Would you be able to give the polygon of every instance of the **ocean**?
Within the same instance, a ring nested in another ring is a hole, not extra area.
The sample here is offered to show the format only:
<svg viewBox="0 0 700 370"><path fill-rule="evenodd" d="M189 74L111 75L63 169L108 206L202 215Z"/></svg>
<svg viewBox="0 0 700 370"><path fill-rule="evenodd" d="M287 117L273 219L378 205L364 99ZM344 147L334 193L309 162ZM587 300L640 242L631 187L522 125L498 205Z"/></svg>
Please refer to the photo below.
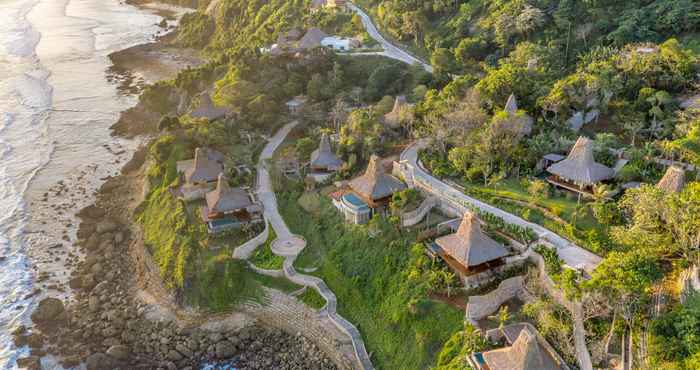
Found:
<svg viewBox="0 0 700 370"><path fill-rule="evenodd" d="M0 369L16 369L16 359L28 351L23 348L13 348L11 334L19 325L30 325L29 315L34 306L44 294L70 299L70 292L62 292L51 285L65 280L70 272L64 263L70 253L77 253L70 244L75 237L74 211L92 202L95 191L107 176L114 175L135 149L139 142L110 137L109 127L118 119L119 112L135 104L136 96L120 94L115 79L110 77L108 55L112 52L152 40L161 29L158 24L163 19L154 12L123 4L116 0L0 0ZM36 288L42 288L42 292L32 295Z"/></svg>

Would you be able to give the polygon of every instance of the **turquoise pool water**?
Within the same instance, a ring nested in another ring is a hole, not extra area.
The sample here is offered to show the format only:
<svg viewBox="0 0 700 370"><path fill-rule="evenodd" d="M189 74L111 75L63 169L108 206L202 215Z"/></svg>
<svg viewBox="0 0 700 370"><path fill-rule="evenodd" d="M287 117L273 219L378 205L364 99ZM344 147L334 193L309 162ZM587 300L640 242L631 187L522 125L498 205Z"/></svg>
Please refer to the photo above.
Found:
<svg viewBox="0 0 700 370"><path fill-rule="evenodd" d="M368 208L368 205L363 201L356 195L352 193L348 193L343 196L346 201L351 204L359 208Z"/></svg>

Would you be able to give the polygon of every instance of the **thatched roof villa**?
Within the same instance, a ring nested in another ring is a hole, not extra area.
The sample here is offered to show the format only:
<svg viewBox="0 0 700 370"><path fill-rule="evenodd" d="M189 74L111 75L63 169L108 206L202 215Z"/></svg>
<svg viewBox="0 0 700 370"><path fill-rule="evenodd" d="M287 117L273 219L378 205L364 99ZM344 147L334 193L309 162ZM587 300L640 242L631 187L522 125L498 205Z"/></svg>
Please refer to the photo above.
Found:
<svg viewBox="0 0 700 370"><path fill-rule="evenodd" d="M182 169L184 174L185 180L187 184L191 184L208 183L217 181L219 175L223 170L223 162L216 159L219 157L216 152L203 148L196 148L195 153L194 160L188 161L183 161L178 163L178 168Z"/></svg>
<svg viewBox="0 0 700 370"><path fill-rule="evenodd" d="M190 116L194 118L206 118L210 120L214 120L219 119L225 117L229 113L230 109L215 106L208 92L203 92L199 97L199 104L197 108L190 113Z"/></svg>
<svg viewBox="0 0 700 370"><path fill-rule="evenodd" d="M245 209L253 204L247 191L240 188L232 188L228 185L228 181L223 174L219 174L217 182L217 187L211 192L206 195L206 201L209 212L209 214L223 214Z"/></svg>
<svg viewBox="0 0 700 370"><path fill-rule="evenodd" d="M497 332L499 337L503 338L510 346L485 352L472 354L469 359L472 365L478 370L569 370L568 366L545 339L528 323L507 325L502 329L495 329L487 331L487 337L494 336L493 332Z"/></svg>
<svg viewBox="0 0 700 370"><path fill-rule="evenodd" d="M228 228L239 226L249 222L261 220L261 207L253 202L251 196L246 190L239 188L231 188L226 178L222 172L218 177L216 188L205 196L207 206L202 208L202 218L207 225L210 232L218 232Z"/></svg>
<svg viewBox="0 0 700 370"><path fill-rule="evenodd" d="M661 180L658 182L656 186L661 189L668 193L677 193L682 191L685 185L686 181L685 176L685 172L682 168L675 166L670 166L665 173Z"/></svg>
<svg viewBox="0 0 700 370"><path fill-rule="evenodd" d="M310 28L306 33L300 40L298 45L300 49L311 49L321 47L321 40L328 36L322 31L318 28Z"/></svg>
<svg viewBox="0 0 700 370"><path fill-rule="evenodd" d="M383 118L385 124L390 127L394 129L400 127L403 119L409 118L414 113L411 111L412 105L407 102L406 96L402 95L396 97L393 108L391 112L385 114Z"/></svg>
<svg viewBox="0 0 700 370"><path fill-rule="evenodd" d="M515 95L511 93L505 105L504 112L508 114L508 118L500 129L506 130L524 136L532 134L534 119L523 111L518 108L517 100Z"/></svg>
<svg viewBox="0 0 700 370"><path fill-rule="evenodd" d="M566 158L548 167L547 171L553 175L548 178L548 181L554 185L579 193L584 193L594 185L613 177L614 171L610 168L595 161L593 153L593 141L581 135Z"/></svg>
<svg viewBox="0 0 700 370"><path fill-rule="evenodd" d="M405 184L393 176L386 172L380 158L374 154L370 158L368 166L364 174L350 181L349 185L351 189L361 197L371 208L383 203L388 203L389 198L396 192L400 191L406 188Z"/></svg>
<svg viewBox="0 0 700 370"><path fill-rule="evenodd" d="M332 151L331 146L330 139L328 135L324 133L321 137L319 148L311 153L310 167L312 170L317 171L330 172L339 170L342 167L343 163Z"/></svg>
<svg viewBox="0 0 700 370"><path fill-rule="evenodd" d="M508 250L502 245L491 238L482 231L480 221L477 215L471 212L466 212L456 233L450 234L436 239L435 243L439 248L438 252L445 262L463 278L467 276L482 272L503 265L504 259L508 254Z"/></svg>
<svg viewBox="0 0 700 370"><path fill-rule="evenodd" d="M348 184L351 191L343 191L333 199L333 203L343 214L347 221L357 224L363 224L368 222L374 213L379 212L384 212L391 199L393 194L406 188L405 184L396 178L386 173L382 163L378 156L372 154L367 169L363 175L351 180Z"/></svg>

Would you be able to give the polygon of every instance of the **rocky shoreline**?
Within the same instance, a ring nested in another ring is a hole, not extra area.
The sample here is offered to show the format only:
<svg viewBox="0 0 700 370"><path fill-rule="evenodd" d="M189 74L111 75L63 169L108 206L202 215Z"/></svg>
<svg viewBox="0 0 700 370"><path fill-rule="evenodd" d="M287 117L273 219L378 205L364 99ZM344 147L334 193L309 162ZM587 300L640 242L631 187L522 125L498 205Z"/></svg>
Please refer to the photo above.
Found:
<svg viewBox="0 0 700 370"><path fill-rule="evenodd" d="M31 316L35 326L19 328L12 333L17 347L28 346L31 350L30 356L17 360L20 368L41 369L43 357L50 355L66 369L84 364L89 369L179 369L218 368L227 365L242 369L336 369L335 365L319 347L299 333L290 334L278 329L269 327L247 316L239 325L219 325L218 319L196 314L199 324L176 318L179 307L170 307L170 316L153 315L153 307L160 304L172 306L172 298L148 271L150 259L138 235L138 226L132 227L132 214L144 195L143 181L147 150L142 147L123 168L120 175L108 178L97 193L95 204L80 210L76 244L79 253L72 254L65 268L73 268L67 283L74 293L71 299L43 298ZM141 52L154 53L158 45L136 47L120 56ZM121 120L132 122L135 130L117 133L129 136L137 134L142 123L135 120ZM144 302L143 295L147 291L162 298L150 303Z"/></svg>

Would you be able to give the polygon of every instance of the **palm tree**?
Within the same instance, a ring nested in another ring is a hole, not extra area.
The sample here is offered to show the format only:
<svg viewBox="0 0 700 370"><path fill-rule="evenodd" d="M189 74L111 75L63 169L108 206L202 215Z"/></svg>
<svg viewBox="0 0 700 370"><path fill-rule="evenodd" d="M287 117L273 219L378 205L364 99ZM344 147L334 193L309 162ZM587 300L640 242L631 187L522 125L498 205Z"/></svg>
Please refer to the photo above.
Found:
<svg viewBox="0 0 700 370"><path fill-rule="evenodd" d="M447 296L450 297L453 283L454 283L455 275L454 273L446 269L441 271L440 275L442 282L445 286L447 291Z"/></svg>
<svg viewBox="0 0 700 370"><path fill-rule="evenodd" d="M664 91L658 91L648 98L646 100L651 106L649 113L652 119L651 126L649 130L649 135L650 139L657 135L663 122L662 121L665 116L664 107L673 101L671 95Z"/></svg>
<svg viewBox="0 0 700 370"><path fill-rule="evenodd" d="M592 195L595 203L603 203L612 195L612 191L609 185L605 184L598 184L600 185L595 185L593 188Z"/></svg>
<svg viewBox="0 0 700 370"><path fill-rule="evenodd" d="M509 312L508 306L502 306L499 310L496 315L489 316L489 319L497 321L499 325L497 329L502 330L507 322L511 320L511 315Z"/></svg>

